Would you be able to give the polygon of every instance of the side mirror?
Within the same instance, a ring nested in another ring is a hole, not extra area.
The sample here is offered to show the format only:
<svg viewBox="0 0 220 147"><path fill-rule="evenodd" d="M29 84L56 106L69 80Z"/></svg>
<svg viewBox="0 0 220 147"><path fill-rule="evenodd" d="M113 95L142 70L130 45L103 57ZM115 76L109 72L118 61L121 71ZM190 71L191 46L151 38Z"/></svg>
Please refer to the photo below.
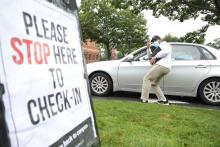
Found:
<svg viewBox="0 0 220 147"><path fill-rule="evenodd" d="M128 55L128 56L125 60L126 62L130 62L134 61L134 56L132 55Z"/></svg>

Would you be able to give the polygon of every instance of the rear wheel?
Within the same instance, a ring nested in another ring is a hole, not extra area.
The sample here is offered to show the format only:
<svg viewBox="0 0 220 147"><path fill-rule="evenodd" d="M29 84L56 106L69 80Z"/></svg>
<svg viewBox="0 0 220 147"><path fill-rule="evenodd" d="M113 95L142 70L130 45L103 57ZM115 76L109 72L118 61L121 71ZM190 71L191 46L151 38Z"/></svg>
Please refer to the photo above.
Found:
<svg viewBox="0 0 220 147"><path fill-rule="evenodd" d="M199 89L199 94L203 101L208 104L215 105L220 105L220 79L216 78L211 78L213 79L209 79L203 82Z"/></svg>
<svg viewBox="0 0 220 147"><path fill-rule="evenodd" d="M89 78L91 91L93 95L101 96L105 96L110 94L112 91L113 86L111 78L106 74L104 73L96 73Z"/></svg>

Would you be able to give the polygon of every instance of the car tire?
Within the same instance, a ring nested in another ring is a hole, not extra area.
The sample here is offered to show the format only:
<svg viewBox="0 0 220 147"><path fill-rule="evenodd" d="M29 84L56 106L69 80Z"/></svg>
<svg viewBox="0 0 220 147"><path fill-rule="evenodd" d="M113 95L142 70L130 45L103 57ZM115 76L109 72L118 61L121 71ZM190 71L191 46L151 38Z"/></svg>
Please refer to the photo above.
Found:
<svg viewBox="0 0 220 147"><path fill-rule="evenodd" d="M214 105L220 105L220 79L218 78L211 78L213 79L209 79L203 82L200 86L199 91L199 95L203 101L207 104Z"/></svg>
<svg viewBox="0 0 220 147"><path fill-rule="evenodd" d="M110 76L104 73L96 73L92 75L89 79L90 88L92 93L92 95L101 96L105 96L109 95L112 91L113 87L113 84L111 79Z"/></svg>

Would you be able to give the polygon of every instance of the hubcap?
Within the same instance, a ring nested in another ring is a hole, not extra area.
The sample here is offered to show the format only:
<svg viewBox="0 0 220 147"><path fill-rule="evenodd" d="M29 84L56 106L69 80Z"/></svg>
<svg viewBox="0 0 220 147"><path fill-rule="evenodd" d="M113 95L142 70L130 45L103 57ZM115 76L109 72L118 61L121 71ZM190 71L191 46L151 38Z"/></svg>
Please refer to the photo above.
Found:
<svg viewBox="0 0 220 147"><path fill-rule="evenodd" d="M106 80L107 79L101 76L96 76L98 77L93 78L91 82L91 87L93 91L99 94L101 94L107 91L108 87L108 81Z"/></svg>
<svg viewBox="0 0 220 147"><path fill-rule="evenodd" d="M204 87L204 96L205 96L207 100L214 102L219 102L220 100L220 82L214 81L209 83Z"/></svg>

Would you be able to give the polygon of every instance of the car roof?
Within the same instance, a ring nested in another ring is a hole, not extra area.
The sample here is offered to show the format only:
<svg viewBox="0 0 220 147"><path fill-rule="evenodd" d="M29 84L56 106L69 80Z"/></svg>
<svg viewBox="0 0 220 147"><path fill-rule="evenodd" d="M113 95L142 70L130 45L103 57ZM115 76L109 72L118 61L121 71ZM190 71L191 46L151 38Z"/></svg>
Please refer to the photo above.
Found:
<svg viewBox="0 0 220 147"><path fill-rule="evenodd" d="M167 42L170 43L172 45L191 45L198 46L206 48L210 48L208 49L211 50L213 52L218 54L219 57L220 55L220 50L216 49L206 45L193 43L179 42ZM147 48L145 47L147 46L142 46L144 47L141 47L134 51L129 54L130 56L130 54L134 54L134 53ZM128 55L124 57L119 60L124 60Z"/></svg>
<svg viewBox="0 0 220 147"><path fill-rule="evenodd" d="M168 42L171 44L184 45L190 45L201 46L205 46L205 45L193 43L189 43L181 42Z"/></svg>

